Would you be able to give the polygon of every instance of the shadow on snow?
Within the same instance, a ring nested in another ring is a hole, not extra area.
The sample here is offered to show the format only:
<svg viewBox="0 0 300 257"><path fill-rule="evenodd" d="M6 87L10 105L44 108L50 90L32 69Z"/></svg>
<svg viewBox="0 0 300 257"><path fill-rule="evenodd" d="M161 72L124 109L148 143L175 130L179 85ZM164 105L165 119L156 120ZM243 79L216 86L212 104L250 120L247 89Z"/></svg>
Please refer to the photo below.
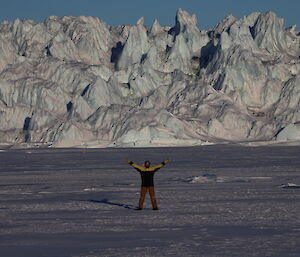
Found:
<svg viewBox="0 0 300 257"><path fill-rule="evenodd" d="M122 207L126 209L136 209L136 207L132 205L123 204L119 203L112 202L107 199L103 199L101 200L89 200L89 202L98 203L110 205L115 206Z"/></svg>

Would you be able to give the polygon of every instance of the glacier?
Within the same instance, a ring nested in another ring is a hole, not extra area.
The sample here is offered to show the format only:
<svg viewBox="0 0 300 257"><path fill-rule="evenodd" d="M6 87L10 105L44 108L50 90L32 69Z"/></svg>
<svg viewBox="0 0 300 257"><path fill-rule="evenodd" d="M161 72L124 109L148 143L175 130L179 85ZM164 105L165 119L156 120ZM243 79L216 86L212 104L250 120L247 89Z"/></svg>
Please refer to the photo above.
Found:
<svg viewBox="0 0 300 257"><path fill-rule="evenodd" d="M272 12L256 12L240 19L229 15L212 29L199 30L197 17L178 8L174 27L162 26L157 19L149 26L144 25L144 17L140 18L135 25L110 26L96 17L51 16L42 22L18 19L12 22L3 21L0 26L0 145L15 146L89 147L182 146L229 142L265 142L300 141L300 33L295 26L284 28L284 21Z"/></svg>

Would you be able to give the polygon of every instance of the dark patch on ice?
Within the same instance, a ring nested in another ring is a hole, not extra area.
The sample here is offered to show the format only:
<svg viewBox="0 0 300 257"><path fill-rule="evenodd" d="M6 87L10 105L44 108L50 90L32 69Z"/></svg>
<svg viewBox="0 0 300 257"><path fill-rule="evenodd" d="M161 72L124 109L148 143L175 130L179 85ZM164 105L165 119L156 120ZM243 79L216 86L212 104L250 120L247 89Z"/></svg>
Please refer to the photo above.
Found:
<svg viewBox="0 0 300 257"><path fill-rule="evenodd" d="M73 103L71 101L66 105L67 111L67 112L71 112L73 108Z"/></svg>
<svg viewBox="0 0 300 257"><path fill-rule="evenodd" d="M225 78L225 74L221 74L218 78L217 82L213 85L213 88L218 91L222 90L223 83Z"/></svg>
<svg viewBox="0 0 300 257"><path fill-rule="evenodd" d="M157 231L157 233L147 231L123 232L106 232L92 232L88 233L84 232L76 233L46 234L41 233L32 235L32 233L24 237L24 235L18 236L5 235L1 237L4 246L1 246L1 256L18 257L24 256L37 257L48 257L87 256L112 256L111 254L102 254L111 249L117 251L122 248L125 254L115 255L114 256L143 256L141 255L128 255L128 251L133 252L133 253L138 250L134 248L144 249L142 251L147 251L146 249L153 246L153 240L155 240L155 247L168 247L167 242L159 240ZM158 234L163 235L165 239L169 235L169 231L163 231ZM151 240L143 240L145 234L152 236ZM13 240L22 243L17 245L9 245ZM34 247L31 242L35 242Z"/></svg>
<svg viewBox="0 0 300 257"><path fill-rule="evenodd" d="M254 41L256 35L254 34L256 34L255 31L255 26L249 26L249 30L251 35Z"/></svg>
<svg viewBox="0 0 300 257"><path fill-rule="evenodd" d="M30 117L26 117L24 121L23 130L25 131L29 130L30 126L31 117L30 119Z"/></svg>
<svg viewBox="0 0 300 257"><path fill-rule="evenodd" d="M166 53L169 53L171 50L173 48L167 45L166 47L166 51L165 49Z"/></svg>
<svg viewBox="0 0 300 257"><path fill-rule="evenodd" d="M119 203L112 202L107 199L103 199L101 200L89 200L89 202L98 203L110 205L115 206L122 207L126 209L136 209L136 207L132 205L130 205Z"/></svg>
<svg viewBox="0 0 300 257"><path fill-rule="evenodd" d="M29 142L30 140L30 132L29 134L30 126L31 119L30 117L26 117L24 121L23 129L24 135L24 140L25 142Z"/></svg>
<svg viewBox="0 0 300 257"><path fill-rule="evenodd" d="M201 176L213 179L216 179L217 177L217 175L216 174L212 174L206 173L208 174L204 174Z"/></svg>
<svg viewBox="0 0 300 257"><path fill-rule="evenodd" d="M81 94L81 96L85 96L91 85L92 84L88 84L84 89Z"/></svg>
<svg viewBox="0 0 300 257"><path fill-rule="evenodd" d="M270 236L283 233L283 231L274 229L264 228L256 228L248 226L213 226L209 227L209 229L214 236L217 237L224 237L228 238L233 237L244 237L261 235L262 236Z"/></svg>
<svg viewBox="0 0 300 257"><path fill-rule="evenodd" d="M173 36L173 42L175 42L175 40L176 36L180 33L180 29L179 26L176 26L172 27L170 30L169 28L168 34Z"/></svg>
<svg viewBox="0 0 300 257"><path fill-rule="evenodd" d="M26 184L0 184L0 187L13 187L18 186L16 187L21 186L27 186L40 185L36 183L28 183Z"/></svg>
<svg viewBox="0 0 300 257"><path fill-rule="evenodd" d="M120 57L124 47L125 46L121 43L123 42L118 41L120 42L117 42L116 46L111 49L111 58L110 62L115 64L115 67L116 69L116 65Z"/></svg>
<svg viewBox="0 0 300 257"><path fill-rule="evenodd" d="M279 134L282 130L283 132L283 129L286 127L281 127L283 128L280 128L274 136L276 138Z"/></svg>
<svg viewBox="0 0 300 257"><path fill-rule="evenodd" d="M52 56L49 45L48 44L45 48L46 54L46 56L52 57Z"/></svg>
<svg viewBox="0 0 300 257"><path fill-rule="evenodd" d="M205 68L207 67L209 63L212 59L214 55L217 50L217 48L213 43L211 40L209 43L201 48L200 63L200 70L201 68Z"/></svg>
<svg viewBox="0 0 300 257"><path fill-rule="evenodd" d="M147 57L147 53L146 53L142 55L140 62L142 65L144 63Z"/></svg>

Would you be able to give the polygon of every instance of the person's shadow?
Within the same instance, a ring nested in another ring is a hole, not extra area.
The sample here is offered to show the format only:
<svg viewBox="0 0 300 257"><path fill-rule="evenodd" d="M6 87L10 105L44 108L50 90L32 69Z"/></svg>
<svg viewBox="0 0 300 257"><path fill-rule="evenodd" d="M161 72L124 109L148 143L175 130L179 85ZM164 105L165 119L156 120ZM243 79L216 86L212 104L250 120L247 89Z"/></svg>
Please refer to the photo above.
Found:
<svg viewBox="0 0 300 257"><path fill-rule="evenodd" d="M131 205L118 203L112 202L107 199L104 199L100 200L89 200L89 202L98 203L110 205L115 206L122 207L126 209L130 209L135 210L136 208L135 206Z"/></svg>

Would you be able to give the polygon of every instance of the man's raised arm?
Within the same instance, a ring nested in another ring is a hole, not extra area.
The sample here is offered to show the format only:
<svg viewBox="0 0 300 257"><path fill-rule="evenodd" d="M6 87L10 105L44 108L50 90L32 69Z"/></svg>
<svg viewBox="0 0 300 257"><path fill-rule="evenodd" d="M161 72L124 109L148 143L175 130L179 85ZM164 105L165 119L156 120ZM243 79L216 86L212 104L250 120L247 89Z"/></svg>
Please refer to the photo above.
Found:
<svg viewBox="0 0 300 257"><path fill-rule="evenodd" d="M130 159L125 159L125 163L126 162L131 165L133 164L133 161L129 160Z"/></svg>
<svg viewBox="0 0 300 257"><path fill-rule="evenodd" d="M127 159L124 160L130 165L136 169L140 170L144 168L143 167L136 164L132 161Z"/></svg>
<svg viewBox="0 0 300 257"><path fill-rule="evenodd" d="M152 167L153 170L157 170L161 168L166 165L169 161L168 159L167 159L163 161L159 164Z"/></svg>

